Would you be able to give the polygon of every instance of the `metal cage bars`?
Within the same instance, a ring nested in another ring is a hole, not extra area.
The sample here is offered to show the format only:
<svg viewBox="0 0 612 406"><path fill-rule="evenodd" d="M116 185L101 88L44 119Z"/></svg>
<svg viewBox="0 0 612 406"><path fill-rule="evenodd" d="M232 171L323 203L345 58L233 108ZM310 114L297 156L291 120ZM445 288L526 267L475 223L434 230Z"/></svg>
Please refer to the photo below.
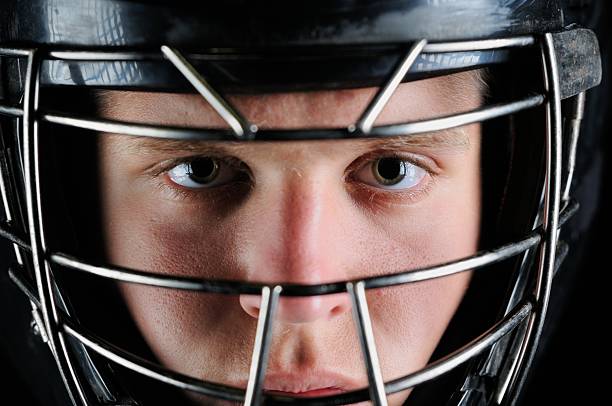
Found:
<svg viewBox="0 0 612 406"><path fill-rule="evenodd" d="M51 262L57 262L58 256L54 257L55 261L49 261L44 242L44 231L41 206L38 139L38 122L53 116L41 116L38 105L40 59L35 51L22 51L3 52L7 49L0 49L0 54L12 56L27 56L28 64L23 111L13 106L0 106L0 113L23 117L23 127L26 188L26 199L30 240L40 304L49 338L49 344L73 401L77 402L76 393L83 404L88 404L72 365L63 332L78 338L77 330L61 321L60 311L55 300L54 283L50 267ZM531 327L525 337L522 354L527 354L528 362L537 344L537 340L546 309L550 285L551 270L554 263L554 251L559 211L559 186L558 169L560 165L559 142L555 139L560 137L560 104L558 92L558 81L552 46L552 37L548 34L543 45L544 63L550 95L557 97L552 103L548 101L550 126L547 135L547 176L553 184L553 191L546 189L544 230L546 238L540 246L540 260L535 299L536 311L531 312L531 305L516 308L505 324L497 324L497 332L502 331L499 327L508 327L509 320L514 320L513 328L517 325L516 316L530 314L530 327L536 325L536 334ZM350 290L370 381L371 397L375 404L385 404L387 389L376 361L376 350L373 340L364 289L391 285L384 284L368 287L364 281L350 282L345 289ZM262 310L258 322L258 330L252 365L257 365L251 371L247 393L249 404L256 404L263 394L261 388L274 312L274 304L280 295L280 289L275 288L271 297L269 287L263 287L262 292ZM486 109L465 113L456 120L451 117L440 118L419 123L423 128L435 127L427 131L439 130L512 113L541 104L545 100L542 95L537 98L526 99L510 108L511 104L496 107L495 114ZM535 41L530 37L517 42L511 40L488 40L484 45L495 49L495 44L505 46L521 46L530 45ZM459 358L493 335L491 330L484 340L476 340L456 353L454 360ZM163 136L169 129L159 128L159 132L148 136ZM540 242L539 236L536 241L531 240L521 252ZM465 46L475 49L480 41L471 41ZM78 126L76 122L55 122L59 124ZM435 44L440 52L444 52L444 44ZM377 135L375 126L370 135L384 136L383 132ZM88 55L106 58L112 54ZM377 99L379 104L377 110L384 108L384 103ZM125 123L127 130L137 128ZM433 268L428 270L433 274L440 269ZM428 367L412 375L429 371ZM439 275L426 277L418 280L430 279ZM66 374L66 370L70 372L71 383ZM421 382L416 379L417 384L434 378L430 377ZM475 266L485 266L491 260ZM309 399L307 403L316 402L316 399ZM446 274L455 273L446 268ZM462 46L455 44L453 51ZM376 114L367 114L363 117L371 117ZM324 400L333 401L336 396ZM412 282L409 278L401 283ZM131 135L145 135L130 132ZM406 59L410 59L413 49ZM355 130L347 129L350 134ZM87 342L80 340L87 347ZM425 48L420 42L421 50ZM464 261L463 266L470 262Z"/></svg>
<svg viewBox="0 0 612 406"><path fill-rule="evenodd" d="M62 253L51 253L47 256L49 261L64 268L76 270L115 281L139 284L155 287L185 290L219 294L259 294L267 284L215 279L202 279L190 277L171 276L106 265L94 265ZM513 257L537 246L542 238L543 228L539 227L522 239L514 241L487 252L483 252L457 260L428 267L350 281L354 283L362 281L367 289L389 287L447 276L472 269L478 269ZM310 296L342 293L347 292L346 282L337 282L314 285L304 285L284 284L280 285L283 296ZM0 225L0 236L30 253L31 246L7 225ZM559 229L579 210L577 202L571 201L564 208L559 217Z"/></svg>
<svg viewBox="0 0 612 406"><path fill-rule="evenodd" d="M560 207L561 203L562 141L563 133L559 73L552 34L546 33L541 43L544 81L548 95L547 103L546 160L544 206L542 225L544 229L544 238L540 246L536 284L533 294L535 308L529 318L525 335L519 351L517 362L510 381L510 392L515 388L513 398L508 399L505 403L514 405L518 400L518 395L526 380L529 367L533 361L543 329L550 297L553 279L557 244L559 232L558 228Z"/></svg>
<svg viewBox="0 0 612 406"><path fill-rule="evenodd" d="M381 87L356 123L348 129L352 131L358 130L365 134L370 134L375 121L378 117L394 93L404 77L412 65L427 43L427 40L421 40L413 45L406 54L385 85Z"/></svg>
<svg viewBox="0 0 612 406"><path fill-rule="evenodd" d="M187 59L176 50L167 46L162 46L161 50L164 55L174 66L223 119L231 128L234 134L237 139L250 139L257 130L256 126L252 124L244 117L224 98L209 84L206 80L187 60Z"/></svg>
<svg viewBox="0 0 612 406"><path fill-rule="evenodd" d="M106 265L94 265L61 253L51 253L49 260L53 263L69 268L112 280L166 288L225 294L259 294L266 285L254 282L244 283L234 281L213 279L201 279L190 277L171 276ZM454 261L429 267L405 271L374 277L364 278L354 282L363 282L366 289L389 287L447 276L499 262L519 254L537 245L541 240L540 230L536 230L525 238L502 246L489 252L485 252ZM286 284L282 285L284 296L309 296L342 293L347 292L346 282L337 282L314 285L300 285Z"/></svg>
<svg viewBox="0 0 612 406"><path fill-rule="evenodd" d="M230 401L244 401L246 390L212 382L203 381L168 370L150 361L138 357L91 333L66 314L61 314L61 326L64 332L72 336L88 348L115 363L150 378L178 388ZM392 394L405 390L435 378L455 368L488 348L523 322L530 313L533 307L532 301L523 300L501 320L496 323L486 331L459 349L417 371L385 383L385 393ZM313 398L294 398L286 396L276 396L264 395L264 399L270 404L322 405L331 404L345 404L358 402L370 399L369 387L339 395ZM18 272L10 272L11 277L24 293L40 306L28 284ZM264 304L268 310L272 307L269 300L272 290L264 294L268 298Z"/></svg>
<svg viewBox="0 0 612 406"><path fill-rule="evenodd" d="M204 141L221 140L235 140L234 135L231 131L223 129L201 129L142 124L103 119L95 119L53 112L43 112L40 120L51 123L106 133L113 133L136 136L180 140L200 140ZM520 99L505 103L491 105L463 113L408 123L385 125L373 127L367 135L373 137L382 137L405 136L443 130L492 119L508 115L539 106L544 103L545 99L544 95L530 95ZM273 140L277 141L292 140L323 139L338 139L355 138L359 134L352 126L346 129L324 129L280 130L274 129L257 131L256 140ZM256 136L253 132L250 139Z"/></svg>
<svg viewBox="0 0 612 406"><path fill-rule="evenodd" d="M40 80L40 60L35 50L28 53L23 102L22 132L24 148L24 173L26 192L26 202L28 231L30 242L32 261L47 341L58 367L62 379L67 389L68 395L73 403L77 404L77 395L81 402L86 403L86 398L80 385L70 358L66 345L65 339L57 328L59 317L54 298L53 284L49 265L45 258L44 252L45 248L43 228L43 220L41 215L38 134L38 121L36 117L39 100Z"/></svg>
<svg viewBox="0 0 612 406"><path fill-rule="evenodd" d="M241 282L218 279L203 279L191 277L171 276L108 265L94 265L62 253L51 253L47 255L48 261L67 269L72 269L116 281L139 284L162 288L186 290L219 294L259 294L267 284L252 282ZM473 269L478 269L513 257L537 246L541 242L543 230L539 227L524 238L509 243L492 250L446 263L351 281L352 283L363 282L366 289L389 287L447 276ZM313 285L280 284L283 296L310 296L342 293L347 292L346 281ZM31 246L6 226L0 226L0 237L4 238L30 253ZM572 200L560 214L559 228L578 211L578 204Z"/></svg>
<svg viewBox="0 0 612 406"><path fill-rule="evenodd" d="M422 51L425 53L444 53L468 51L492 50L505 48L524 47L534 45L536 41L534 37L530 35L525 36L480 40L444 42L426 44ZM47 54L50 59L59 59L69 61L123 61L146 60L161 60L163 56L158 53L129 51L125 52L121 51L98 51L51 50ZM0 48L0 55L13 56L27 56L27 52L19 49L7 48Z"/></svg>
<svg viewBox="0 0 612 406"><path fill-rule="evenodd" d="M373 404L387 406L387 396L376 346L365 290L365 285L363 281L355 283L351 282L347 283L347 289L351 297L353 316L355 321L366 369L368 381L369 397Z"/></svg>
<svg viewBox="0 0 612 406"><path fill-rule="evenodd" d="M247 384L244 402L245 406L256 406L262 403L263 396L263 384L265 376L273 329L273 323L276 307L283 287L275 286L272 290L267 286L262 288L260 308L256 330L255 340L253 349L248 382Z"/></svg>
<svg viewBox="0 0 612 406"><path fill-rule="evenodd" d="M425 40L419 42L410 49L389 80L381 89L356 123L344 129L298 130L258 130L256 126L250 123L201 76L177 50L163 45L161 53L128 52L114 51L49 51L45 53L38 51L48 59L60 59L68 61L124 61L168 59L221 116L229 125L230 129L208 129L176 128L88 118L53 112L37 112L41 121L98 131L159 138L205 140L241 140L248 139L273 140L347 138L366 135L379 137L388 136L408 135L451 128L515 113L542 104L545 98L540 95L528 96L522 99L478 109L465 113L410 123L372 127L373 123L388 101L399 82L416 57L421 53L441 53L497 49L529 46L535 44L535 38L530 35L510 38L428 44ZM17 106L0 106L0 114L19 117L23 111ZM15 57L26 55L25 51L5 48L0 48L0 55Z"/></svg>

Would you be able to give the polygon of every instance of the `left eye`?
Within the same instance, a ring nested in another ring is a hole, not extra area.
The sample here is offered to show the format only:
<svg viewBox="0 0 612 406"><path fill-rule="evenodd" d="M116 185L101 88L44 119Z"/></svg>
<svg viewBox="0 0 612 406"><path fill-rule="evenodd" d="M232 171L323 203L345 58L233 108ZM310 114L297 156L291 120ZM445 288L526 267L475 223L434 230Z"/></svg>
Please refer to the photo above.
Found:
<svg viewBox="0 0 612 406"><path fill-rule="evenodd" d="M386 157L374 160L365 165L357 171L355 178L369 185L389 190L398 190L409 189L419 184L428 171L406 160L394 157Z"/></svg>
<svg viewBox="0 0 612 406"><path fill-rule="evenodd" d="M169 170L168 175L171 181L183 187L192 189L207 188L218 186L231 182L238 177L241 172L220 160L210 157L199 157L188 161L180 163Z"/></svg>

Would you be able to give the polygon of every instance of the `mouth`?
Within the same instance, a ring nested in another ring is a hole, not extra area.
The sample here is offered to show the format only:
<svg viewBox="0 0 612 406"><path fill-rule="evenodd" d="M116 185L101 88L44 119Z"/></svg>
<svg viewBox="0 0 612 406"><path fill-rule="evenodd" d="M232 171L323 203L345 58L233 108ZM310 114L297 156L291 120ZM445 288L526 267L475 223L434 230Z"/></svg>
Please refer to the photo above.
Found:
<svg viewBox="0 0 612 406"><path fill-rule="evenodd" d="M325 371L310 371L302 373L293 373L271 374L266 376L264 387L267 394L284 396L299 397L309 397L330 396L335 395L359 388L359 382L344 375Z"/></svg>
<svg viewBox="0 0 612 406"><path fill-rule="evenodd" d="M330 396L335 395L346 392L346 390L340 388L332 387L325 388L320 388L306 391L302 392L278 391L274 390L266 390L266 393L272 395L296 397L300 398L303 397L305 398L312 397Z"/></svg>

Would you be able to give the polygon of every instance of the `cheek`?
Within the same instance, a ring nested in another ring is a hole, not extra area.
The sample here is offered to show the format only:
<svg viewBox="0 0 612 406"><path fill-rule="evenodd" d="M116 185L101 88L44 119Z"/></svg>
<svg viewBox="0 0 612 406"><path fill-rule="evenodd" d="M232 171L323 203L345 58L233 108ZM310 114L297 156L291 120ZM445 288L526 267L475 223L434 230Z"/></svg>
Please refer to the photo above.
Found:
<svg viewBox="0 0 612 406"><path fill-rule="evenodd" d="M169 273L202 277L245 280L248 275L246 268L249 264L239 260L241 250L245 245L262 244L261 234L255 236L252 231L272 222L270 213L249 211L237 216L222 217L207 209L178 209L171 204L142 198L148 194L114 185L106 193L106 228L110 261L118 265L161 273ZM478 164L474 160L472 169L450 179L440 181L426 200L405 210L391 210L372 216L365 215L356 208L347 205L332 216L337 228L342 232L327 251L339 268L351 270L344 279L403 270L452 260L473 254L477 247L480 205ZM197 376L200 365L216 365L221 369L228 365L242 365L246 371L256 322L242 311L237 297L208 295L126 285L121 287L129 307L145 338L163 363L175 369ZM371 314L385 378L395 378L424 364L434 349L469 284L470 273L465 273L441 279L368 292ZM332 351L338 347L338 343L330 340L320 345ZM209 370L209 379L215 379L214 371ZM257 206L271 208L272 203ZM276 231L282 230L280 221Z"/></svg>
<svg viewBox="0 0 612 406"><path fill-rule="evenodd" d="M447 277L389 288L373 290L368 295L377 345L382 349L380 353L385 379L394 379L418 368L426 363L442 335L467 289L471 276L470 271ZM424 267L454 260L471 255L476 251L478 235L478 218L455 216L454 209L446 206L445 211L435 211L439 213L447 212L445 216L433 216L423 213L424 225L417 238L397 238L401 243L380 251L388 255L378 258L378 263L387 267L387 272Z"/></svg>
<svg viewBox="0 0 612 406"><path fill-rule="evenodd" d="M386 243L379 246L378 251L382 253L376 260L379 264L385 264L389 272L423 267L451 261L472 255L477 251L480 225L480 192L479 171L466 172L450 181L441 180L423 208L415 208L411 216L386 223L384 227L389 238L379 240ZM468 287L473 272L465 272L447 277L389 288L371 291L368 295L377 345L381 348L380 355L385 379L397 378L426 364L454 314ZM478 168L475 157L473 168Z"/></svg>
<svg viewBox="0 0 612 406"><path fill-rule="evenodd" d="M191 292L180 292L141 286L122 284L120 289L134 319L148 344L163 364L183 373L206 379L220 379L215 374L224 366L217 361L223 358L231 363L238 363L247 358L253 341L254 320L245 315L237 304L237 299L230 296L206 294ZM229 347L233 350L227 353ZM228 319L233 321L227 324Z"/></svg>
<svg viewBox="0 0 612 406"><path fill-rule="evenodd" d="M381 362L385 379L394 379L416 370L426 364L438 343L463 296L470 281L470 272L449 277L376 291L368 295L376 342L380 352Z"/></svg>
<svg viewBox="0 0 612 406"><path fill-rule="evenodd" d="M130 312L145 339L162 364L188 375L205 379L221 381L227 377L223 375L223 364L217 360L224 359L231 365L237 365L249 358L249 352L252 345L255 320L242 311L238 297L181 291L128 284L120 284L120 289ZM239 277L231 247L236 245L231 241L220 237L236 235L230 222L222 226L214 220L215 216L205 210L191 211L180 210L159 204L154 206L136 197L130 199L130 192L108 194L106 217L107 248L110 262L125 267L159 273L212 278L235 279ZM232 348L231 354L226 353L228 346ZM226 345L210 345L213 343L225 343ZM119 195L122 199L110 200Z"/></svg>
<svg viewBox="0 0 612 406"><path fill-rule="evenodd" d="M233 255L234 240L236 235L234 223L230 221L221 222L215 213L202 207L194 208L183 207L161 200L142 198L149 194L135 195L131 200L129 192L120 200L107 205L110 209L106 211L106 229L108 253L112 262L119 265L159 273L178 274L188 276L210 277L232 279L236 275L229 275L224 271L231 268Z"/></svg>

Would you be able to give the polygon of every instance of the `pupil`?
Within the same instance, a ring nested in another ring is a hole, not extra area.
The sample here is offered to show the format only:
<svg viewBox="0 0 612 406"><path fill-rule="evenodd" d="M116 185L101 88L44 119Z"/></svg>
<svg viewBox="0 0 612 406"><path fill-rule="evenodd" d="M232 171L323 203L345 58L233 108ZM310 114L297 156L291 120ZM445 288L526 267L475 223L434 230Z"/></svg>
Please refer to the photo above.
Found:
<svg viewBox="0 0 612 406"><path fill-rule="evenodd" d="M215 177L218 170L218 165L215 159L209 158L199 158L194 160L190 164L190 172L189 177L193 180L201 183L206 182L210 182Z"/></svg>
<svg viewBox="0 0 612 406"><path fill-rule="evenodd" d="M396 158L383 158L378 160L377 167L377 171L380 178L386 183L391 183L399 181L405 174L405 169L404 162Z"/></svg>

